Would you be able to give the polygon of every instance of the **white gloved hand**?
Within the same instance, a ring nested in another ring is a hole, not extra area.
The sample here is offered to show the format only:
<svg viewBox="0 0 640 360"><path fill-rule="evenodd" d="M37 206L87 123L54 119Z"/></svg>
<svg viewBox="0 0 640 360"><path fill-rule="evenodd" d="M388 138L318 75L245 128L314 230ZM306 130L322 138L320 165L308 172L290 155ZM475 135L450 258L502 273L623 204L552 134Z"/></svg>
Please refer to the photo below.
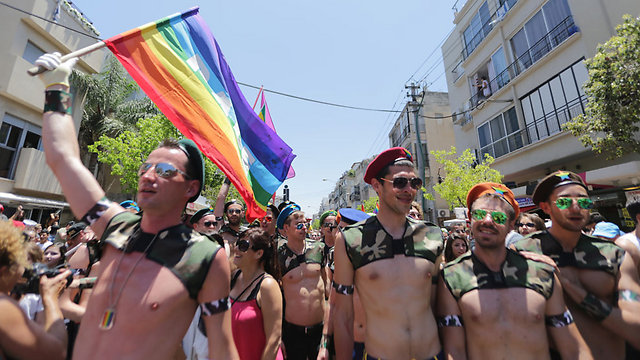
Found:
<svg viewBox="0 0 640 360"><path fill-rule="evenodd" d="M57 52L42 55L36 60L35 65L40 66L48 70L40 74L39 76L47 88L54 85L63 85L69 88L69 77L72 71L72 69L78 60L78 58L73 58L61 63L61 54Z"/></svg>

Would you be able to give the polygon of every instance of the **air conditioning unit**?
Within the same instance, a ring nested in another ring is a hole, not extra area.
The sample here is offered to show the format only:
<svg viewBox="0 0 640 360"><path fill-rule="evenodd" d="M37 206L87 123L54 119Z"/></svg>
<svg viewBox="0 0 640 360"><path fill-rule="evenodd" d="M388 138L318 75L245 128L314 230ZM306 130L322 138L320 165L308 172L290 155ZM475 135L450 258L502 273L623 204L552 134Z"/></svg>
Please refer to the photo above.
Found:
<svg viewBox="0 0 640 360"><path fill-rule="evenodd" d="M450 216L450 210L448 209L437 209L437 216L440 218L446 218Z"/></svg>

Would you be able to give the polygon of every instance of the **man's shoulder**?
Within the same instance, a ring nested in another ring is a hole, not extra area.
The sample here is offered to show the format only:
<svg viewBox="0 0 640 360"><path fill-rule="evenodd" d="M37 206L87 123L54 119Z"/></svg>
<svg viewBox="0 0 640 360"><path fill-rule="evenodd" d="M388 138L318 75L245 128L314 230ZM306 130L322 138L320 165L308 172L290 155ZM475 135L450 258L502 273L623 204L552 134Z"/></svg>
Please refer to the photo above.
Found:
<svg viewBox="0 0 640 360"><path fill-rule="evenodd" d="M513 245L517 250L523 251L527 251L541 253L541 242L549 237L548 232L549 231L543 230L537 232L531 233L520 239L514 242Z"/></svg>

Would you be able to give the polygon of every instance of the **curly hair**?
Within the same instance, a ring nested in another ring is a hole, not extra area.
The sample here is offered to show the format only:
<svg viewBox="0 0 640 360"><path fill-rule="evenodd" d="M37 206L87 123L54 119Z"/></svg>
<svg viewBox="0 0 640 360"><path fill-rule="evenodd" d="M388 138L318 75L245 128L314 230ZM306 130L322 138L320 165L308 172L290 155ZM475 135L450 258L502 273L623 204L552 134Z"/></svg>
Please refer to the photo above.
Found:
<svg viewBox="0 0 640 360"><path fill-rule="evenodd" d="M28 266L27 255L23 241L24 238L21 232L8 221L0 221L0 267L7 266L12 269L20 265L24 266Z"/></svg>

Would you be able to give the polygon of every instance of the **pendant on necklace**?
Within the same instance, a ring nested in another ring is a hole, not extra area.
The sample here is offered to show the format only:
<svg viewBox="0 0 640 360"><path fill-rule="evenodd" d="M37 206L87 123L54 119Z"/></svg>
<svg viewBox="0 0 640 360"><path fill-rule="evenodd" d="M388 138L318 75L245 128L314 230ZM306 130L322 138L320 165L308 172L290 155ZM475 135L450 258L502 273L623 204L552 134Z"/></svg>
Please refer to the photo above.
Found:
<svg viewBox="0 0 640 360"><path fill-rule="evenodd" d="M115 309L113 308L107 308L104 313L99 327L103 330L108 330L112 328L114 322L115 314Z"/></svg>

